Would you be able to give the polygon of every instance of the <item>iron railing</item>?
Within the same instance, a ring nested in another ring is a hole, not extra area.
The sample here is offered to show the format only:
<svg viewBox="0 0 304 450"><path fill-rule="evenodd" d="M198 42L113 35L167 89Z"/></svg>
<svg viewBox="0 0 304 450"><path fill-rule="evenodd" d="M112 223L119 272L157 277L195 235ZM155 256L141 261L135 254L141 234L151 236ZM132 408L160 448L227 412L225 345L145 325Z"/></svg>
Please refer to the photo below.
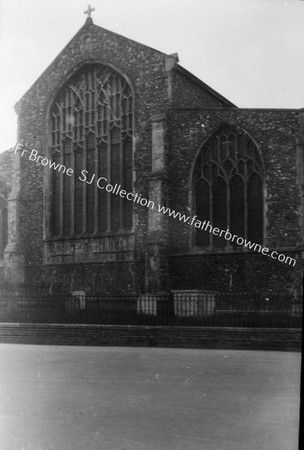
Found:
<svg viewBox="0 0 304 450"><path fill-rule="evenodd" d="M168 295L131 294L127 295L86 295L79 290L75 295L63 293L56 293L50 294L45 288L34 292L24 290L0 291L0 322L7 323L71 323L144 325L198 326L245 327L301 327L302 309L302 304L299 300L285 296L273 295L265 296L247 292L235 294L229 293L218 293L206 291L174 291Z"/></svg>

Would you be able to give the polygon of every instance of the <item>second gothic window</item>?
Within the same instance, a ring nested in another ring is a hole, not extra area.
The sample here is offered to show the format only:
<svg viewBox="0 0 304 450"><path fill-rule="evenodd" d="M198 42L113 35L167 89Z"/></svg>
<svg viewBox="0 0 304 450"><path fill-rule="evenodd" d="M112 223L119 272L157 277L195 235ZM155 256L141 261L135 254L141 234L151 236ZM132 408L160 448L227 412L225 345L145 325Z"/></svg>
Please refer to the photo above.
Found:
<svg viewBox="0 0 304 450"><path fill-rule="evenodd" d="M225 230L229 227L231 233L250 240L256 243L263 243L263 164L259 150L248 135L230 126L226 125L222 127L210 137L202 149L196 161L194 169L194 199L196 215L200 221L209 221L212 226ZM196 228L195 244L206 249L218 249L237 246L236 243Z"/></svg>
<svg viewBox="0 0 304 450"><path fill-rule="evenodd" d="M132 226L132 202L98 188L96 182L99 178L104 177L108 183L121 185L122 190L132 191L132 174L133 100L132 91L126 79L110 67L98 64L88 64L68 80L55 99L50 110L51 152L51 160L73 169L73 175L69 176L54 170L52 174L50 236L55 237L73 237L109 232L115 233L124 230L130 230ZM86 183L81 176L83 170L87 170L86 175L88 183L95 176L91 184Z"/></svg>

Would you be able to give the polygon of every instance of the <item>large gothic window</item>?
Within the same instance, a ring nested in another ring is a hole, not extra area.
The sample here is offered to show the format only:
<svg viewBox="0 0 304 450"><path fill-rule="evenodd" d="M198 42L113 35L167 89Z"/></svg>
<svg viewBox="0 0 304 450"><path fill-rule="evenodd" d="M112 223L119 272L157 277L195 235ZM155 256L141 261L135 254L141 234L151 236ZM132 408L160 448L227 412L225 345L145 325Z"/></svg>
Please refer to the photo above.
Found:
<svg viewBox="0 0 304 450"><path fill-rule="evenodd" d="M194 167L194 202L196 214L201 222L209 221L212 226L225 230L229 227L231 233L250 240L256 243L263 243L263 164L259 150L246 133L241 132L228 125L222 127L209 138L201 150ZM203 230L196 228L195 245L211 250L237 246L237 244Z"/></svg>
<svg viewBox="0 0 304 450"><path fill-rule="evenodd" d="M101 233L115 233L125 230L130 230L132 226L132 203L126 199L109 193L97 186L97 180L103 176L112 185L118 184L126 191L132 191L132 166L133 106L132 90L126 79L110 67L97 64L89 64L72 76L58 94L50 109L51 153L51 160L73 169L73 177L56 170L52 170L52 188L50 218L50 236L55 237L70 237L97 235ZM86 169L86 182L80 173ZM105 181L99 185L106 185Z"/></svg>

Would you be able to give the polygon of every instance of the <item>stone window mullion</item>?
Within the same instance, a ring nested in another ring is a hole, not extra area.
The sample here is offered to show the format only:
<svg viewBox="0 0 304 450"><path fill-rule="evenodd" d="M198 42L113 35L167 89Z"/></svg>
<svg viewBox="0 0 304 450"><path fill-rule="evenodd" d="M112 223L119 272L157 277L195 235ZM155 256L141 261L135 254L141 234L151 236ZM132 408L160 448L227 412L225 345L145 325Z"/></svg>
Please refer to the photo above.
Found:
<svg viewBox="0 0 304 450"><path fill-rule="evenodd" d="M109 87L109 84L107 84L106 99L106 103L107 109L106 107L107 125L107 138L108 136L107 143L107 180L111 182L111 171L112 167L111 160L111 144L112 146L111 137L111 100L110 95L111 97L111 90L107 87ZM109 232L111 229L111 216L112 208L111 199L109 195L107 195L107 231Z"/></svg>
<svg viewBox="0 0 304 450"><path fill-rule="evenodd" d="M95 130L94 151L94 173L98 175L99 160L98 147L98 142L99 138L98 131L98 98L97 91L98 93L97 82L97 72L95 69L95 75L93 81L94 85L93 87L95 94L94 103L95 117L94 132ZM94 233L95 235L98 231L98 218L99 214L98 207L98 191L96 188L94 191Z"/></svg>
<svg viewBox="0 0 304 450"><path fill-rule="evenodd" d="M59 186L59 235L62 236L63 234L63 177L60 173ZM60 145L61 143L61 139L59 138L62 138L60 131L61 130L63 129L63 125L65 118L65 111L60 108L60 121L58 133L58 140L57 144ZM64 164L64 157L62 149L61 148L60 155L60 164Z"/></svg>

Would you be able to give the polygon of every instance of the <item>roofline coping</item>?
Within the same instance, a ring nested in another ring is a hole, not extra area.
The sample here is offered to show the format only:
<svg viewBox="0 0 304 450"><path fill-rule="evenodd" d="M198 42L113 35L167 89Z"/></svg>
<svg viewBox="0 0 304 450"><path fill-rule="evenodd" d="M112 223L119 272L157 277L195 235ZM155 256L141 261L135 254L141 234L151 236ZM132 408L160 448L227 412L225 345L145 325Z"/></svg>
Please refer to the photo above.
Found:
<svg viewBox="0 0 304 450"><path fill-rule="evenodd" d="M221 101L227 104L228 107L237 108L237 106L231 102L212 88L200 79L186 69L182 66L178 64L177 64L175 68L173 69L175 70L183 75L191 81L208 91L214 96L220 100Z"/></svg>

